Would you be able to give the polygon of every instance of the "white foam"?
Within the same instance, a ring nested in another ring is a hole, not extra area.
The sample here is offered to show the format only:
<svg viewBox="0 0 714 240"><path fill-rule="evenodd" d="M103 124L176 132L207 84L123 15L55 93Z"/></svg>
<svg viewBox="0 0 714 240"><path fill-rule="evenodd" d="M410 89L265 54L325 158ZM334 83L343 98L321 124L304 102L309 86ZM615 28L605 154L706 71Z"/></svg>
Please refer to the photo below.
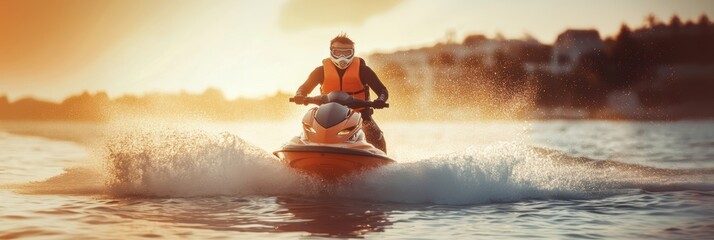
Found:
<svg viewBox="0 0 714 240"><path fill-rule="evenodd" d="M508 143L500 143L481 149L472 149L464 152L436 157L418 162L393 165L357 176L352 184L338 190L340 195L373 200L414 203L471 204L491 202L517 201L523 199L550 198L585 198L602 193L602 186L593 186L586 175L573 175L578 172L569 167L556 166L553 161L541 157L530 148Z"/></svg>
<svg viewBox="0 0 714 240"><path fill-rule="evenodd" d="M290 193L305 185L305 178L281 165L275 158L266 152L248 144L239 138L226 133L216 136L201 132L187 132L174 131L170 132L142 132L124 135L108 145L106 156L108 175L107 186L111 194L121 196L133 196L186 197L195 196L228 195L282 194Z"/></svg>
<svg viewBox="0 0 714 240"><path fill-rule="evenodd" d="M634 189L678 186L685 189L691 185L712 190L711 173L704 174L705 178L698 178L693 175L671 173L667 170L658 170L642 166L592 160L572 157L556 152L549 152L510 142L497 143L481 148L474 148L458 153L433 157L415 162L393 164L349 178L337 184L325 184L289 169L270 154L243 141L236 136L229 134L213 135L202 132L181 131L141 132L122 135L108 145L106 157L108 173L107 187L110 194L117 196L185 197L223 195L327 195L333 197L408 203L473 204L496 202L510 202L528 199L582 199L605 196Z"/></svg>

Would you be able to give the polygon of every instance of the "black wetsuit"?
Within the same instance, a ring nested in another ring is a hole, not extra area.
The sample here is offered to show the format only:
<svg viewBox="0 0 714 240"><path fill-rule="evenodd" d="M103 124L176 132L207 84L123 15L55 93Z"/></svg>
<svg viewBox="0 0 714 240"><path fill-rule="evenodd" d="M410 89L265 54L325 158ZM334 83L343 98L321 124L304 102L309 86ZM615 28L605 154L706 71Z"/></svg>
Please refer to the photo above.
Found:
<svg viewBox="0 0 714 240"><path fill-rule="evenodd" d="M367 66L364 60L360 58L361 62L359 72L360 78L365 88L366 98L368 101L370 98L370 94L369 90L371 89L376 93L378 97L386 102L388 97L388 92L385 86L379 79L376 74L371 68ZM319 66L312 71L305 83L302 84L297 91L296 95L300 95L307 96L318 84L322 84L324 80L324 66ZM366 109L361 111L364 120L370 121L372 120L371 116L374 110L370 109ZM341 79L346 70L336 68Z"/></svg>

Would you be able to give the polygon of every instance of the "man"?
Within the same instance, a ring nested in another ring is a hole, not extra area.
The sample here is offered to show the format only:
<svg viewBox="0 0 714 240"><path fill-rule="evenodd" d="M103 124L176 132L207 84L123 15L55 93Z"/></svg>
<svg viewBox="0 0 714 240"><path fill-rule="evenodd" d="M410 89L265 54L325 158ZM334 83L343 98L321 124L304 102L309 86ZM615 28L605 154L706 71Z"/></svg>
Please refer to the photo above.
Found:
<svg viewBox="0 0 714 240"><path fill-rule="evenodd" d="M323 60L322 65L313 70L304 84L301 85L297 91L295 98L298 102L311 92L320 83L321 94L326 94L333 91L340 91L348 93L354 97L366 100L370 100L369 91L371 88L378 96L374 102L379 105L384 105L388 97L388 91L372 69L368 67L363 59L354 56L354 42L344 34L340 34L331 40L330 45L330 57ZM360 111L363 119L363 129L367 142L386 153L386 143L382 132L372 117L373 109L364 109Z"/></svg>

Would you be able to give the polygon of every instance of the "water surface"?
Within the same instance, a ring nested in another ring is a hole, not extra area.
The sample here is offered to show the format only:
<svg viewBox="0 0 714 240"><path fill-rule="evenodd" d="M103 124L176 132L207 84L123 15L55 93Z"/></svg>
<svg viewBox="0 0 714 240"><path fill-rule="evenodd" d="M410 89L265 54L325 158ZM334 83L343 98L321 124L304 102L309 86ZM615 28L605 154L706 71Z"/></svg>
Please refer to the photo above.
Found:
<svg viewBox="0 0 714 240"><path fill-rule="evenodd" d="M66 238L107 238L111 239L168 237L173 238L256 238L349 237L382 239L487 238L668 238L700 239L710 237L714 230L714 121L701 121L658 123L591 121L497 122L434 123L385 122L381 124L388 141L389 155L399 163L353 177L338 184L326 184L288 169L275 160L270 153L300 129L293 124L282 122L246 123L194 123L110 124L23 122L0 122L0 239L17 237Z"/></svg>

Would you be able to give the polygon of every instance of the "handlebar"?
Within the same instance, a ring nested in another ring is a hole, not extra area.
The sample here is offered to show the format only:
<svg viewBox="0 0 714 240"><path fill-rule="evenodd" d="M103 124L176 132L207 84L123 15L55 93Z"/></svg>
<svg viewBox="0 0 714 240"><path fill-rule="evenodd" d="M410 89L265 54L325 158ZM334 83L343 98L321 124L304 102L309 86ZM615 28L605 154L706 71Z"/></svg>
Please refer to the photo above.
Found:
<svg viewBox="0 0 714 240"><path fill-rule="evenodd" d="M325 102L323 98L324 95L319 95L321 96L309 97L304 97L302 102L297 102L297 100L295 97L289 98L289 102L292 102L298 104L305 104L305 105L309 104L313 104L320 105Z"/></svg>
<svg viewBox="0 0 714 240"><path fill-rule="evenodd" d="M304 97L301 102L294 97L289 99L289 101L298 104L302 104L306 105L311 104L320 105L326 103L334 102L351 108L369 108L380 109L389 107L389 103L380 104L373 101L366 101L361 99L355 98L348 94L343 92L332 92L326 95L322 95L311 97Z"/></svg>

